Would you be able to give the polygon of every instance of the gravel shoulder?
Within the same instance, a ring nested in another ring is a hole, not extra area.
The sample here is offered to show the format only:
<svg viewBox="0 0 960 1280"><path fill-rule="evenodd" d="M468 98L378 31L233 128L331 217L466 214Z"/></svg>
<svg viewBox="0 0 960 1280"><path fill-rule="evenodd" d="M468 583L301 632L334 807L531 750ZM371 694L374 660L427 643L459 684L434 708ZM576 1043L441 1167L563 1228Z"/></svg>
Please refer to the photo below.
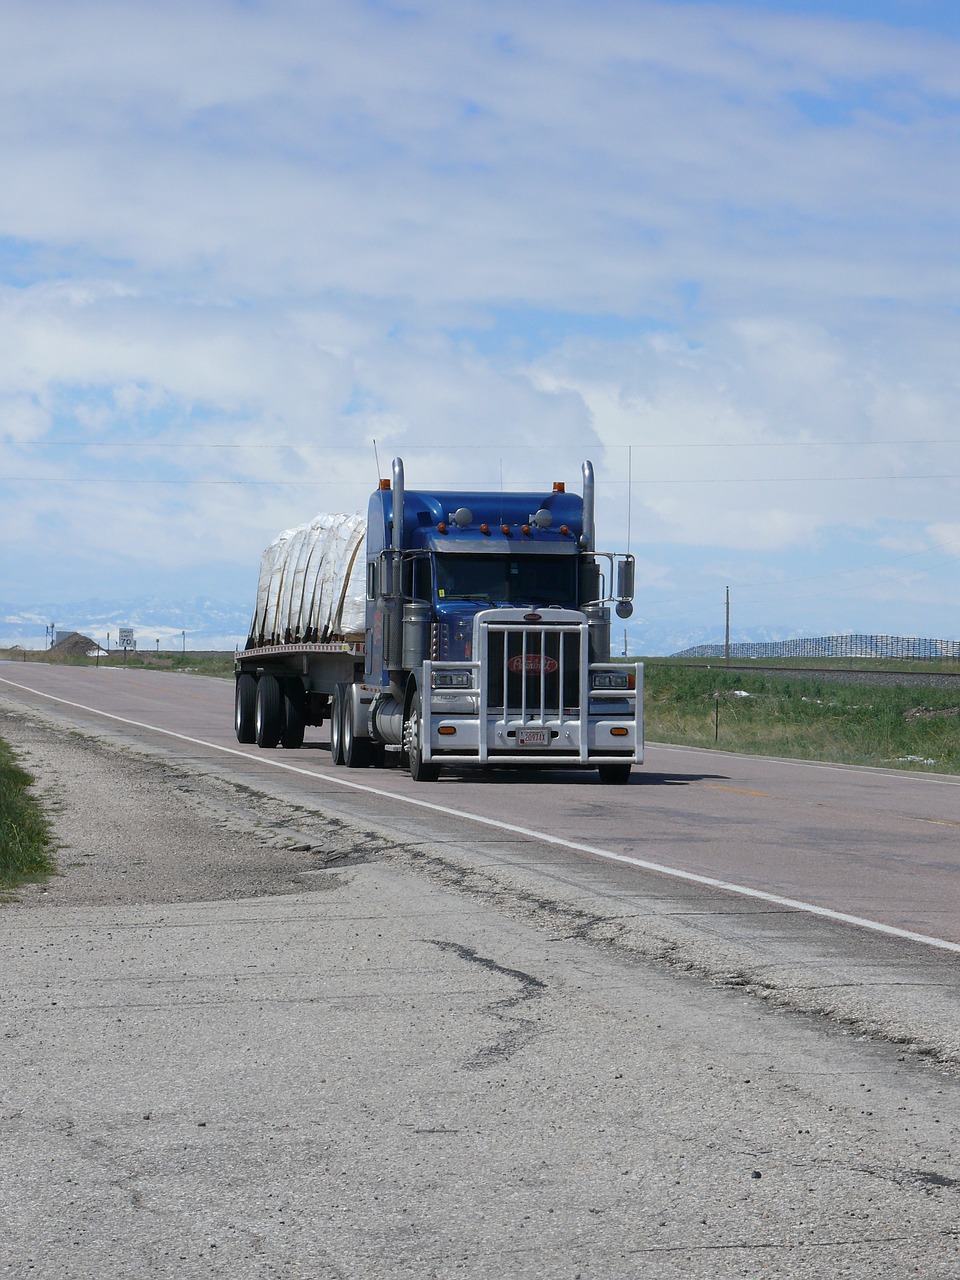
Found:
<svg viewBox="0 0 960 1280"><path fill-rule="evenodd" d="M209 774L197 773L170 758L147 753L69 729L56 720L0 707L0 731L38 782L36 790L53 820L56 838L58 873L45 881L16 890L15 899L23 907L215 901L295 892L305 887L301 876L341 860L370 852L366 838L337 820L323 818Z"/></svg>
<svg viewBox="0 0 960 1280"><path fill-rule="evenodd" d="M825 1018L830 1024L960 1072L960 979L956 956L786 911L756 906L641 876L625 891L616 872L570 881L544 860L516 860L510 846L471 831L442 841L424 835L417 817L397 812L392 829L357 821L355 810L305 805L301 794L294 800L279 778L254 789L164 752L131 745L109 731L100 736L78 731L56 712L26 711L0 696L0 734L15 744L54 820L59 874L18 890L8 909L232 901L323 889L332 883L330 871L367 861L401 870L421 884L457 893L548 936L565 936L633 964L638 962L748 995L762 1005Z"/></svg>

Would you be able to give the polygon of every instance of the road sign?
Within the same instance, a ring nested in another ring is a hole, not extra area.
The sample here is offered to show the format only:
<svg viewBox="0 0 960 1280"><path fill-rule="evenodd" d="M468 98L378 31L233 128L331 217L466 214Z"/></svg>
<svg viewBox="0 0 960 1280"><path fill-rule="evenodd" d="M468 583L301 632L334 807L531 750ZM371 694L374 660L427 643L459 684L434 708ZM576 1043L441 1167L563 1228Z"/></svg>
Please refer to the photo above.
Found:
<svg viewBox="0 0 960 1280"><path fill-rule="evenodd" d="M121 649L135 649L136 647L133 628L129 627L120 627L118 634L118 644Z"/></svg>

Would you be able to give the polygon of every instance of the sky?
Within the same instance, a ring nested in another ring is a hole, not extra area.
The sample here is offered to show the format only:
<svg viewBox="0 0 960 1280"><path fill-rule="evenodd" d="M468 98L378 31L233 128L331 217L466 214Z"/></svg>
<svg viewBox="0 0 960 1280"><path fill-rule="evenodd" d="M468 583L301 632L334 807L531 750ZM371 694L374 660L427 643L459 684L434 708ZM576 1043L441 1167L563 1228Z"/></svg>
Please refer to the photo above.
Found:
<svg viewBox="0 0 960 1280"><path fill-rule="evenodd" d="M394 456L404 457L408 488L578 488L583 458L596 465L599 542L637 556L637 598L630 639L667 646L722 633L728 586L734 636L869 632L960 639L960 5L922 0L758 0L724 3L588 0L5 0L0 9L0 602L212 598L252 608L261 550L281 531L323 511L359 511Z"/></svg>

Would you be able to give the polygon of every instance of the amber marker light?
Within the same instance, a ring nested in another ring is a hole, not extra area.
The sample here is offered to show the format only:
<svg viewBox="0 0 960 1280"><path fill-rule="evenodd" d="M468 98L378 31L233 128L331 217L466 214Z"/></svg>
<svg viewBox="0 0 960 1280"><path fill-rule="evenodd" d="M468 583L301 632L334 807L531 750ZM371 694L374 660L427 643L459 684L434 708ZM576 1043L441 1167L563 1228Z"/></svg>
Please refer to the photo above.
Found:
<svg viewBox="0 0 960 1280"><path fill-rule="evenodd" d="M490 527L486 523L482 523L479 527L482 534L486 535L490 535Z"/></svg>
<svg viewBox="0 0 960 1280"><path fill-rule="evenodd" d="M565 493L565 482L553 482L553 493Z"/></svg>
<svg viewBox="0 0 960 1280"><path fill-rule="evenodd" d="M509 535L510 531L510 526L506 524L501 524L501 532L505 535Z"/></svg>
<svg viewBox="0 0 960 1280"><path fill-rule="evenodd" d="M610 729L611 736L623 737L628 735L628 730L624 727L614 727Z"/></svg>
<svg viewBox="0 0 960 1280"><path fill-rule="evenodd" d="M379 486L380 490L390 490L391 486L391 482L389 478L381 478L379 482Z"/></svg>
<svg viewBox="0 0 960 1280"><path fill-rule="evenodd" d="M531 527L528 523L521 526L521 530L525 535L529 535L531 532Z"/></svg>
<svg viewBox="0 0 960 1280"><path fill-rule="evenodd" d="M447 526L446 522L440 521L437 526L438 531L442 534L447 534Z"/></svg>
<svg viewBox="0 0 960 1280"><path fill-rule="evenodd" d="M568 535L570 532L569 526L565 525L561 525L559 531L561 535Z"/></svg>
<svg viewBox="0 0 960 1280"><path fill-rule="evenodd" d="M453 736L457 733L456 727L449 725L439 726L438 734L442 736Z"/></svg>

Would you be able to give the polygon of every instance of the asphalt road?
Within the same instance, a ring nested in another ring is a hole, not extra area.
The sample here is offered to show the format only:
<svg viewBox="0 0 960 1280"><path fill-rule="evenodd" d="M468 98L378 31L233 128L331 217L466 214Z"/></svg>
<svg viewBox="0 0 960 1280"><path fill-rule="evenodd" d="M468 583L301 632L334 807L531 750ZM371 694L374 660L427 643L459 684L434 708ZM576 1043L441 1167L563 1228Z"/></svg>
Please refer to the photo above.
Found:
<svg viewBox="0 0 960 1280"><path fill-rule="evenodd" d="M230 684L161 674L0 664L0 730L21 750L54 804L64 875L0 908L0 1274L90 1280L96 1277L593 1277L960 1277L960 1016L956 922L958 791L954 780L653 748L631 787L600 787L590 775L463 774L426 787L390 771L334 772L320 743L289 753L236 746Z"/></svg>
<svg viewBox="0 0 960 1280"><path fill-rule="evenodd" d="M594 772L466 771L444 774L437 784L414 784L405 773L391 770L348 771L331 767L319 731L311 732L302 751L265 751L237 744L233 733L232 686L226 682L148 672L3 663L0 672L7 694L41 705L63 698L76 722L118 733L257 780L282 771L288 788L394 822L439 823L446 816L468 829L563 841L557 848L587 857L632 860L683 877L711 879L775 899L788 899L792 906L855 917L864 923L924 937L960 951L960 778L894 770L850 768L654 745L627 788L599 787Z"/></svg>

